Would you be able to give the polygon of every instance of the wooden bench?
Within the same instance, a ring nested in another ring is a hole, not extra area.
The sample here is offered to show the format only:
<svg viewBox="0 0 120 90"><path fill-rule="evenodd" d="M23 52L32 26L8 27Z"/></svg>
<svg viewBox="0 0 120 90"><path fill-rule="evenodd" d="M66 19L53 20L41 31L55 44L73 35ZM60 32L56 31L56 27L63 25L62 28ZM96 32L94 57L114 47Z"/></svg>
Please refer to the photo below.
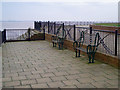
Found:
<svg viewBox="0 0 120 90"><path fill-rule="evenodd" d="M65 31L63 29L63 33L60 37L60 35L58 35L58 33L55 35L51 37L52 43L53 43L53 47L56 47L57 43L59 47L59 50L64 48L63 47L63 46L65 38Z"/></svg>
<svg viewBox="0 0 120 90"><path fill-rule="evenodd" d="M87 53L89 59L89 63L94 63L94 60L95 54L97 50L99 45L100 40L99 36L100 38L99 33L96 33L94 43L93 45L89 44L88 43L87 48L83 48L84 40L85 39L84 36L84 32L83 30L80 34L80 38L79 41L75 41L73 44L74 49L76 53L76 57L80 57L80 51L82 51L86 53ZM77 54L78 54L78 55L77 56Z"/></svg>

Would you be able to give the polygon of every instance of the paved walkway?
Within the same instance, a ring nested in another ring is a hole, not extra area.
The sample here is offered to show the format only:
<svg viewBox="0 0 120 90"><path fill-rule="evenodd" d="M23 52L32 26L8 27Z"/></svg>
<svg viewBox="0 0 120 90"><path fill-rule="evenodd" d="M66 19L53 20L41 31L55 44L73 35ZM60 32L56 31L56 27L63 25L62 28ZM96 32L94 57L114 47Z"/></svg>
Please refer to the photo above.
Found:
<svg viewBox="0 0 120 90"><path fill-rule="evenodd" d="M29 42L28 41L24 42L10 42L3 45L3 62L2 60L3 66L3 87L25 88L58 88L56 87L65 88L118 88L118 70L113 67L109 66L109 65L98 62L94 64L89 64L87 63L88 61L87 57L82 56L81 58L77 58L75 57L75 53L71 51L66 49L64 50L58 50L58 48L53 48L51 43L50 43L46 41L33 41Z"/></svg>

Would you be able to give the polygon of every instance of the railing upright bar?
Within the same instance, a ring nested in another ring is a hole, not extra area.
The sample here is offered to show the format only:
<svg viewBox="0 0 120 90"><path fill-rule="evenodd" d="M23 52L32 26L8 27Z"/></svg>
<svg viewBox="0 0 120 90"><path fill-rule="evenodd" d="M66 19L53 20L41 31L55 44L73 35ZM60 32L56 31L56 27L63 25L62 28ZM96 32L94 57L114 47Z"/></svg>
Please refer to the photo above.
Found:
<svg viewBox="0 0 120 90"><path fill-rule="evenodd" d="M34 21L34 29L36 29L36 21Z"/></svg>
<svg viewBox="0 0 120 90"><path fill-rule="evenodd" d="M6 42L6 29L4 29L3 34L3 42Z"/></svg>
<svg viewBox="0 0 120 90"><path fill-rule="evenodd" d="M43 28L43 36L44 34L43 39L44 41L45 39L45 28Z"/></svg>
<svg viewBox="0 0 120 90"><path fill-rule="evenodd" d="M48 20L48 35L50 31L49 29L50 23Z"/></svg>
<svg viewBox="0 0 120 90"><path fill-rule="evenodd" d="M56 23L54 21L54 34L56 34Z"/></svg>
<svg viewBox="0 0 120 90"><path fill-rule="evenodd" d="M64 27L64 23L62 24L62 28L63 32L62 30L63 34L63 38L64 36L64 29L65 31Z"/></svg>
<svg viewBox="0 0 120 90"><path fill-rule="evenodd" d="M28 30L28 41L30 41L30 27Z"/></svg>
<svg viewBox="0 0 120 90"><path fill-rule="evenodd" d="M76 28L74 24L74 32L73 36L74 34L73 38L74 36L74 42L76 39Z"/></svg>
<svg viewBox="0 0 120 90"><path fill-rule="evenodd" d="M41 21L39 21L39 30L41 30Z"/></svg>
<svg viewBox="0 0 120 90"><path fill-rule="evenodd" d="M118 31L116 28L115 33L115 56L117 56L117 41L118 37L117 39Z"/></svg>
<svg viewBox="0 0 120 90"><path fill-rule="evenodd" d="M92 27L90 27L90 44L92 44Z"/></svg>

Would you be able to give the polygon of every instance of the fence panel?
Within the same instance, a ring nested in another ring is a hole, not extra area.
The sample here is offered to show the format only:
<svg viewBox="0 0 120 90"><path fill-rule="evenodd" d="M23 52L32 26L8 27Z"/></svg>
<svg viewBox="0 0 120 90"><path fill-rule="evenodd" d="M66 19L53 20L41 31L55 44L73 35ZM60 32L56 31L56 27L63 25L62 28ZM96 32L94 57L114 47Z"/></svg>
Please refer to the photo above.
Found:
<svg viewBox="0 0 120 90"><path fill-rule="evenodd" d="M80 27L79 25L89 25L95 23L93 22L68 22L66 21L62 22L64 21L51 22L47 21L49 22L40 22L42 23L41 26L41 27L45 26L45 30L46 32L44 33L56 34L60 36L62 36L59 34L62 34L63 30L63 22L64 24L64 29L66 33L66 35L65 35L67 40L78 41L79 41L80 37L80 34L83 30L84 32L84 43L85 45L92 44L94 45L95 37L96 33L99 33L100 37L100 43L98 48L98 52L99 52L111 55L116 55L114 54L118 55L116 53L116 49L118 54L118 43L117 44L116 41L118 42L118 40L119 39L116 39L115 35L116 37L116 35L114 31L112 31L106 30L108 31L102 30L96 30L92 29L88 26L83 27L85 26ZM120 36L120 35L117 35L118 38ZM75 23L75 27L74 25Z"/></svg>
<svg viewBox="0 0 120 90"><path fill-rule="evenodd" d="M48 33L48 22L41 22L40 33L44 28L45 30L45 32Z"/></svg>
<svg viewBox="0 0 120 90"><path fill-rule="evenodd" d="M74 25L65 25L64 27L66 34L65 36L67 40L72 40L73 42L74 38Z"/></svg>
<svg viewBox="0 0 120 90"><path fill-rule="evenodd" d="M49 32L50 34L54 34L54 24L55 23L51 22L49 24Z"/></svg>
<svg viewBox="0 0 120 90"><path fill-rule="evenodd" d="M56 24L56 30L55 34L59 36L62 36L63 29L63 25L61 24Z"/></svg>
<svg viewBox="0 0 120 90"><path fill-rule="evenodd" d="M95 34L98 33L99 33L100 37L100 44L98 50L100 52L105 53L103 54L115 55L115 32L111 31L97 30L92 30L92 40L93 42L95 38Z"/></svg>
<svg viewBox="0 0 120 90"><path fill-rule="evenodd" d="M28 29L6 29L6 39L7 41L14 40L26 40L26 38L27 36L28 38ZM26 35L26 37L24 36Z"/></svg>
<svg viewBox="0 0 120 90"><path fill-rule="evenodd" d="M83 30L84 32L84 44L86 45L90 44L90 31L89 27L76 27L76 41L79 41L80 37L80 34Z"/></svg>

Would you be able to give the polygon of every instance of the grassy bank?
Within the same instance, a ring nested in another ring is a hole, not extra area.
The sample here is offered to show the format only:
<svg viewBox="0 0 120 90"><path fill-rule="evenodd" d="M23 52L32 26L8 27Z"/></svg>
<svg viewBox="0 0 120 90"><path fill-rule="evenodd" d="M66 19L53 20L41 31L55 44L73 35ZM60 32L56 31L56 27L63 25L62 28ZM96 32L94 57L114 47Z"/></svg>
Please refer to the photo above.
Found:
<svg viewBox="0 0 120 90"><path fill-rule="evenodd" d="M120 24L116 23L98 23L94 25L98 25L109 26L114 26L118 27L119 26L120 28Z"/></svg>

